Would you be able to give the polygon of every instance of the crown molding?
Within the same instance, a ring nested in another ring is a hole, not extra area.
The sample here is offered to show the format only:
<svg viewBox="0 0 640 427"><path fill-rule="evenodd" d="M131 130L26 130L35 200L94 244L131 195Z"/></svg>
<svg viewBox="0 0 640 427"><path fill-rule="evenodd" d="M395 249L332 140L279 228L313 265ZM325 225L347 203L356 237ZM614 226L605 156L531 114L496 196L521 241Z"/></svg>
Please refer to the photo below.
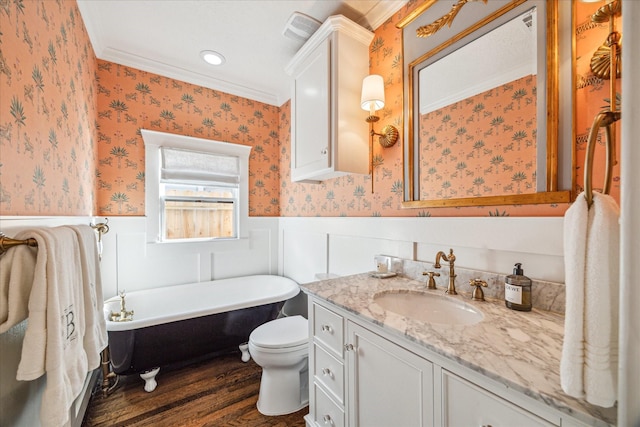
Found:
<svg viewBox="0 0 640 427"><path fill-rule="evenodd" d="M360 20L357 23L363 26L368 26L374 30L383 24L392 16L408 3L408 0L394 0L392 1L380 1Z"/></svg>
<svg viewBox="0 0 640 427"><path fill-rule="evenodd" d="M234 95L239 96L274 106L280 106L278 98L276 94L266 92L250 88L245 86L214 78L175 66L110 48L105 48L100 55L96 52L96 54L100 59L131 67L200 86Z"/></svg>

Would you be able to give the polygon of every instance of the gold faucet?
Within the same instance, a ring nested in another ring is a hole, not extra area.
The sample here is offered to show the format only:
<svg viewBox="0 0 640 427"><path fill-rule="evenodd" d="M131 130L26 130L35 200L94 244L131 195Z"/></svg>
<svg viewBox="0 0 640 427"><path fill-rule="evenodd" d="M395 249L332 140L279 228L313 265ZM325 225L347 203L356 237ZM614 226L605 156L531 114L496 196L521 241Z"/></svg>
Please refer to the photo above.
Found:
<svg viewBox="0 0 640 427"><path fill-rule="evenodd" d="M133 316L134 312L133 310L127 311L125 307L125 291L120 291L119 295L121 299L120 302L120 312L111 312L111 321L121 322L125 321L129 321L133 320Z"/></svg>
<svg viewBox="0 0 640 427"><path fill-rule="evenodd" d="M450 271L449 274L449 284L447 289L444 293L452 295L457 295L455 287L455 276L454 263L456 258L451 248L448 257L443 251L439 251L436 256L434 268L441 268L440 259L442 259L447 262L449 262Z"/></svg>

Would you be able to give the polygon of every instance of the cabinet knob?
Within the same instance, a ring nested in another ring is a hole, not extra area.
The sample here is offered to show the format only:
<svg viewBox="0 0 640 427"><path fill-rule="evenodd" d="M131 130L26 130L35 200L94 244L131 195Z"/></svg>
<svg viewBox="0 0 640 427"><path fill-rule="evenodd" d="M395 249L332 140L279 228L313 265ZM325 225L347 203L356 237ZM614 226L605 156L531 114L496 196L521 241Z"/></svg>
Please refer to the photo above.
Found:
<svg viewBox="0 0 640 427"><path fill-rule="evenodd" d="M328 153L328 148L326 147L324 148L319 152L323 155L327 155Z"/></svg>
<svg viewBox="0 0 640 427"><path fill-rule="evenodd" d="M332 334L333 333L333 329L331 325L325 324L324 323L321 327L321 329L324 333L325 332Z"/></svg>
<svg viewBox="0 0 640 427"><path fill-rule="evenodd" d="M345 344L344 347L345 351L354 351L355 349L355 348L352 343L351 345L349 342L349 344Z"/></svg>
<svg viewBox="0 0 640 427"><path fill-rule="evenodd" d="M328 368L323 368L322 370L322 374L331 378L333 378L333 374L331 370Z"/></svg>
<svg viewBox="0 0 640 427"><path fill-rule="evenodd" d="M334 425L334 423L330 415L329 416L328 414L323 416L323 420L324 424Z"/></svg>

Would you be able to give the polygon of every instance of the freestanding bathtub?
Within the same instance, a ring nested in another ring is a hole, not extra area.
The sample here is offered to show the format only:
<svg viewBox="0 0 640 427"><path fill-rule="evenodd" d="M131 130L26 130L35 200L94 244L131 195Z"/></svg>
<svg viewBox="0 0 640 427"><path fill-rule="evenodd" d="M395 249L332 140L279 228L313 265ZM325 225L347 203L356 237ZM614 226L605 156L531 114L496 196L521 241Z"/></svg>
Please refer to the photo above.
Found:
<svg viewBox="0 0 640 427"><path fill-rule="evenodd" d="M132 321L112 321L111 313L121 311L121 299L118 295L105 301L104 308L107 325L111 362L115 373L125 375L139 373L146 382L145 390L152 392L156 385L154 377L159 367L199 360L232 351L248 342L250 333L258 326L276 318L285 301L299 294L299 285L294 281L284 277L272 275L255 275L172 286L132 292L125 294L126 311L133 311Z"/></svg>

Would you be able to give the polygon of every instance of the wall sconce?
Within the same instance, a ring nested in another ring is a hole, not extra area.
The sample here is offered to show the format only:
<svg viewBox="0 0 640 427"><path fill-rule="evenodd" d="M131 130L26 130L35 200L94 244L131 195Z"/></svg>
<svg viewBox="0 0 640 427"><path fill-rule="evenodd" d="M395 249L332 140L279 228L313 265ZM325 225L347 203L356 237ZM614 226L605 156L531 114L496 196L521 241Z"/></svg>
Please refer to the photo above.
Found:
<svg viewBox="0 0 640 427"><path fill-rule="evenodd" d="M372 137L375 135L379 136L379 141L382 146L386 148L393 146L397 142L399 135L398 129L391 125L384 126L381 133L376 133L373 128L373 123L379 121L379 117L375 115L375 111L382 109L385 105L384 84L382 76L378 75L368 75L363 81L362 87L361 104L362 109L370 112L370 114L366 119L367 123L371 123L371 129L370 133Z"/></svg>
<svg viewBox="0 0 640 427"><path fill-rule="evenodd" d="M375 132L374 127L375 122L379 121L379 117L375 115L375 111L382 109L385 105L384 84L382 76L378 75L369 75L363 79L361 98L361 108L370 113L366 120L370 125L370 134L371 138L370 147L370 161L372 184L372 194L373 192L373 173L374 169L373 162L373 137L377 135L379 138L379 143L386 148L391 147L397 142L399 135L397 128L391 125L387 125L383 127L381 133Z"/></svg>

